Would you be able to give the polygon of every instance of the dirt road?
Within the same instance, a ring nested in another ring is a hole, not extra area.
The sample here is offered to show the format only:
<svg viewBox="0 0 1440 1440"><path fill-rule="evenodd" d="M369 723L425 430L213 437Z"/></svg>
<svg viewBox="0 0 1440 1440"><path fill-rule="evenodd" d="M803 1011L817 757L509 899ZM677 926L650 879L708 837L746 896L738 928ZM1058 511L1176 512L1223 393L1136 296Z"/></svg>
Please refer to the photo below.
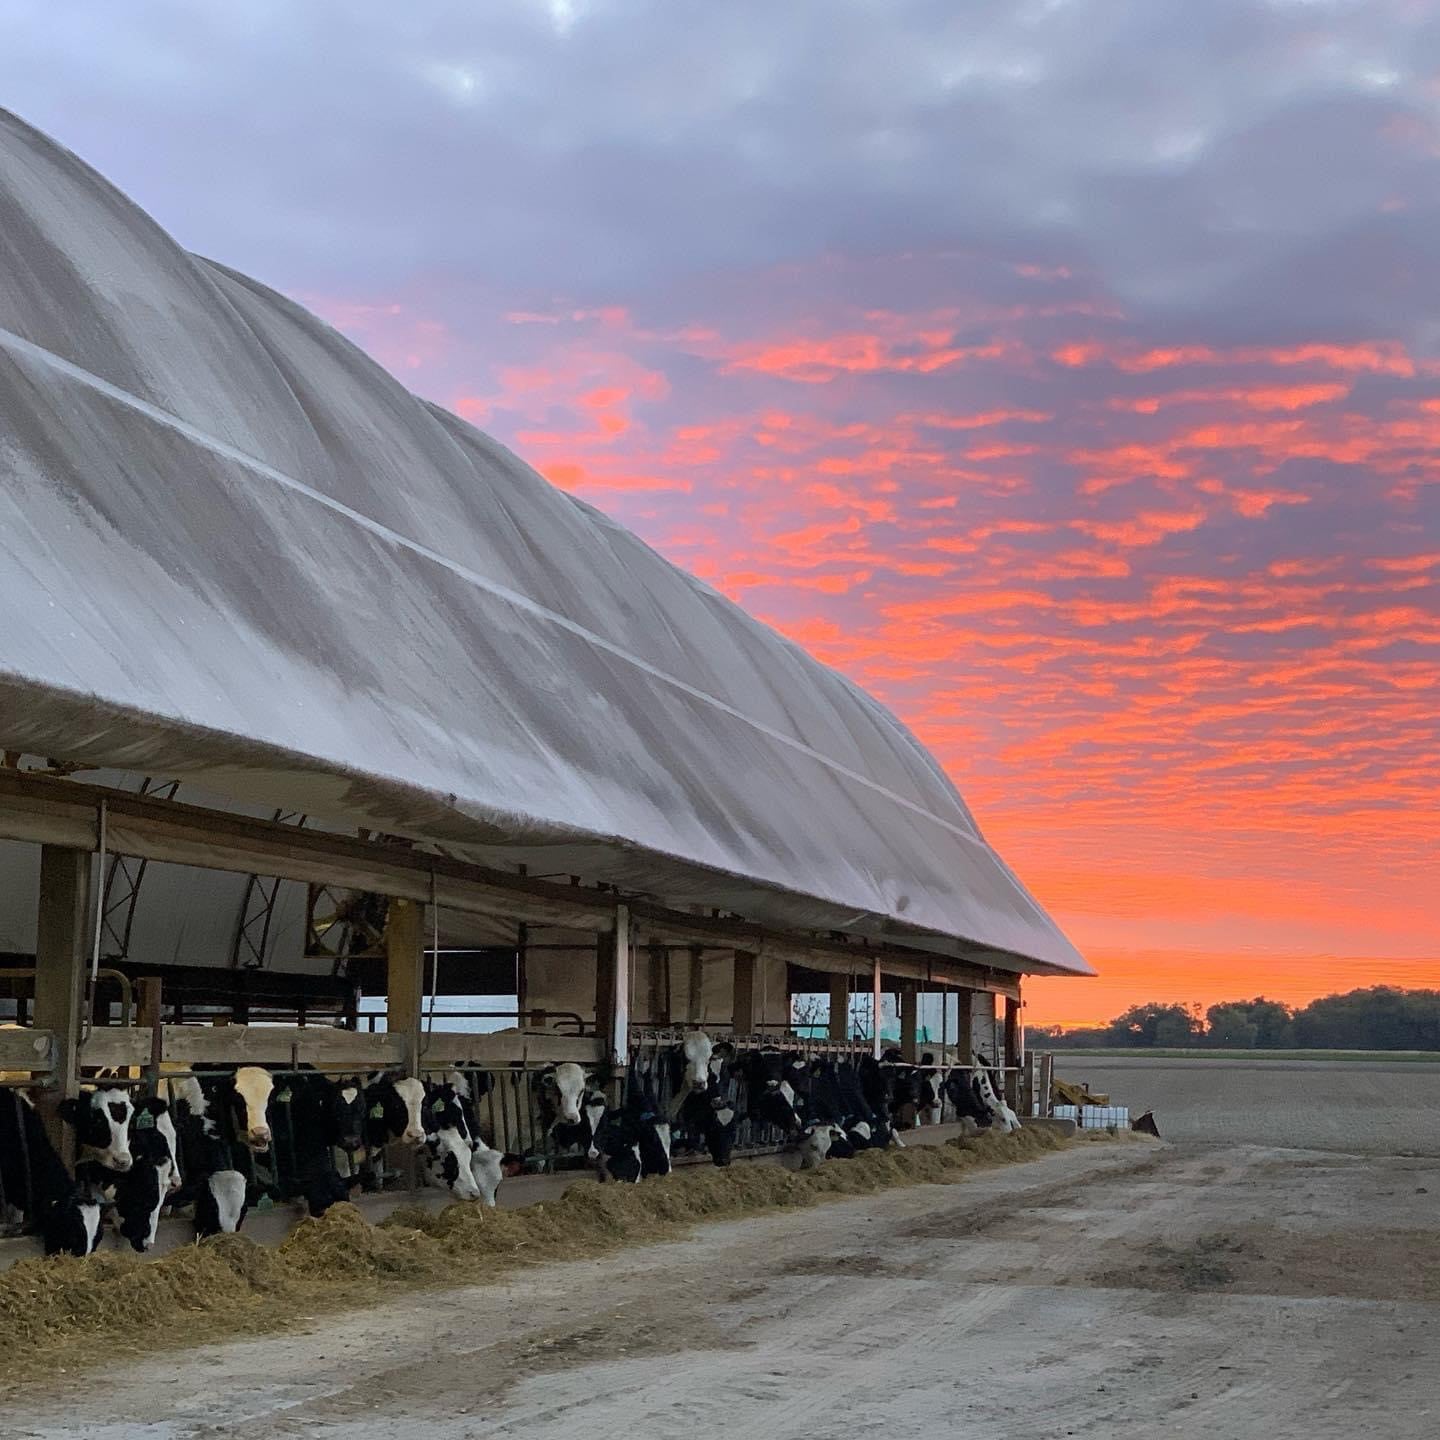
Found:
<svg viewBox="0 0 1440 1440"><path fill-rule="evenodd" d="M1440 1160L1355 1158L1249 1146L1228 1149L1090 1145L944 1187L915 1188L766 1218L704 1226L689 1240L530 1271L514 1283L434 1294L353 1317L318 1321L309 1333L167 1355L42 1396L12 1396L2 1420L6 1437L174 1440L202 1437L468 1440L494 1436L630 1440L723 1433L778 1440L959 1435L974 1440L1179 1436L1207 1440L1403 1440L1440 1434Z"/></svg>

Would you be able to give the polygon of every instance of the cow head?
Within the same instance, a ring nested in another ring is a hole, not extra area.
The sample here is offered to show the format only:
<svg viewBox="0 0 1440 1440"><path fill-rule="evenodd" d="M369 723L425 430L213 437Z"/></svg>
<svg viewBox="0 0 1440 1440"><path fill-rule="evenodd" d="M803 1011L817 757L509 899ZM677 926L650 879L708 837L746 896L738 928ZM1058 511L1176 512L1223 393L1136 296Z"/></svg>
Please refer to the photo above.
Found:
<svg viewBox="0 0 1440 1440"><path fill-rule="evenodd" d="M798 1146L802 1169L816 1168L829 1154L832 1146L838 1141L844 1141L844 1132L836 1125L826 1123L812 1125L805 1130Z"/></svg>
<svg viewBox="0 0 1440 1440"><path fill-rule="evenodd" d="M269 1107L274 1088L274 1080L269 1071L257 1066L240 1066L231 1078L230 1100L236 1135L252 1153L263 1154L269 1151L272 1137L268 1114Z"/></svg>
<svg viewBox="0 0 1440 1440"><path fill-rule="evenodd" d="M391 1086L403 1109L404 1120L397 1137L404 1144L419 1145L425 1141L427 1130L424 1112L425 1098L425 1088L421 1079L406 1076L391 1082Z"/></svg>
<svg viewBox="0 0 1440 1440"><path fill-rule="evenodd" d="M74 1129L81 1159L117 1172L129 1171L133 1162L129 1132L135 1109L128 1092L118 1087L91 1090L78 1097L63 1100L59 1108L60 1117Z"/></svg>
<svg viewBox="0 0 1440 1440"><path fill-rule="evenodd" d="M582 1122L581 1108L587 1085L587 1077L581 1066L573 1062L563 1062L542 1072L540 1081L542 1098L555 1117L550 1124L550 1130L561 1124L576 1125Z"/></svg>
<svg viewBox="0 0 1440 1440"><path fill-rule="evenodd" d="M690 1031L683 1036L682 1047L685 1062L683 1080L684 1087L690 1090L704 1090L710 1078L710 1063L715 1047L710 1037L704 1031Z"/></svg>
<svg viewBox="0 0 1440 1440"><path fill-rule="evenodd" d="M366 1108L364 1094L357 1078L341 1079L328 1099L327 1127L332 1144L349 1154L364 1148L366 1136Z"/></svg>

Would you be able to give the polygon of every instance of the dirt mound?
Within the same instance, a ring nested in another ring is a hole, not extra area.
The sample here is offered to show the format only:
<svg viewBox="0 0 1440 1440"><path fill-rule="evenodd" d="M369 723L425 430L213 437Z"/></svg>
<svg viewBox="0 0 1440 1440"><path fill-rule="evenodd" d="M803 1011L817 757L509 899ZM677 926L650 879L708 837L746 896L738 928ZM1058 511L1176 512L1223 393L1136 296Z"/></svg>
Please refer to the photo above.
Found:
<svg viewBox="0 0 1440 1440"><path fill-rule="evenodd" d="M319 1310L382 1298L387 1288L480 1282L520 1266L598 1255L628 1245L674 1238L696 1223L800 1206L904 1185L953 1182L969 1170L1032 1159L1068 1144L1049 1131L1023 1130L1018 1135L963 1138L946 1143L868 1152L803 1173L765 1164L684 1167L665 1179L633 1186L576 1184L558 1200L508 1211L459 1202L434 1213L413 1205L400 1207L379 1225L370 1225L352 1204L335 1205L319 1220L305 1220L273 1251L239 1236L218 1236L149 1262L120 1253L26 1260L0 1275L0 1331L11 1341L5 1379L14 1382L97 1362L102 1356L93 1339L104 1337L104 1359L123 1351L191 1344L286 1326Z"/></svg>

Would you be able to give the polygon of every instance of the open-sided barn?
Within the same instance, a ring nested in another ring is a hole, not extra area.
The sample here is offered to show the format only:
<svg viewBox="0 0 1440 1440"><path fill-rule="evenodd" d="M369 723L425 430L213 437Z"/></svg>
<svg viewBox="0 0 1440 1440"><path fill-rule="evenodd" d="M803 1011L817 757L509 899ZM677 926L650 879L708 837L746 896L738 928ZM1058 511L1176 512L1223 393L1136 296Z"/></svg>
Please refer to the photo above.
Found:
<svg viewBox="0 0 1440 1440"><path fill-rule="evenodd" d="M838 1044L850 992L891 989L959 992L969 1014L1004 996L1013 1062L1022 973L1090 973L1079 955L983 837L960 795L925 748L878 702L456 416L414 396L329 326L252 279L189 253L83 163L15 118L0 114L0 798L0 977L27 1028L0 1031L0 1065L65 1097L95 1068L247 1062L418 1071L448 1065L626 1064L639 1031L784 1036L792 990L829 986ZM447 1034L423 1021L431 991L519 994L517 1025L497 1035ZM388 997L386 1033L359 1029L359 989Z"/></svg>

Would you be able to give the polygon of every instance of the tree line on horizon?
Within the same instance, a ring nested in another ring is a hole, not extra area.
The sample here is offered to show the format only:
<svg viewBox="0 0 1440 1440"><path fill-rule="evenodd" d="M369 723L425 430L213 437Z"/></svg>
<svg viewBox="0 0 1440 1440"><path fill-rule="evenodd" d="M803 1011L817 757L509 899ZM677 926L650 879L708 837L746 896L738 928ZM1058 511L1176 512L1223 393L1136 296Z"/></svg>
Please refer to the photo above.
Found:
<svg viewBox="0 0 1440 1440"><path fill-rule="evenodd" d="M1283 1049L1440 1050L1440 991L1377 986L1323 997L1298 1008L1261 997L1217 1003L1202 1011L1201 1006L1154 1002L1134 1006L1102 1026L1081 1028L1029 1027L1029 1048L1154 1048Z"/></svg>

